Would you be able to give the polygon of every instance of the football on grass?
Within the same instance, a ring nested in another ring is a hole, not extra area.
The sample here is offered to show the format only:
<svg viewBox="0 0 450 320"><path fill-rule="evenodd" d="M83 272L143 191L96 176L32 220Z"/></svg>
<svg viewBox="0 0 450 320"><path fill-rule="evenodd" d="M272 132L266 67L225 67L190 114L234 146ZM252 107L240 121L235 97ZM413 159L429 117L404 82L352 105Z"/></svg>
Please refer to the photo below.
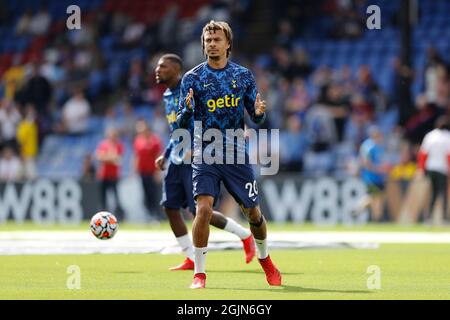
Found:
<svg viewBox="0 0 450 320"><path fill-rule="evenodd" d="M116 217L111 213L106 211L102 211L95 214L92 218L90 223L90 227L91 231L98 239L105 240L113 238L118 229L118 222Z"/></svg>

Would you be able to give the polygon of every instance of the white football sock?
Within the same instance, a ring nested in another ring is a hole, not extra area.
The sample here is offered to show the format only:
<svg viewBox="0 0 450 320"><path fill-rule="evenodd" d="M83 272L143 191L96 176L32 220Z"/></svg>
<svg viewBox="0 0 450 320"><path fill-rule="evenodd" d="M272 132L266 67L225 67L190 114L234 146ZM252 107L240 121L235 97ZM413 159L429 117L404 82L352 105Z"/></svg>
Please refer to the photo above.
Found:
<svg viewBox="0 0 450 320"><path fill-rule="evenodd" d="M267 238L263 240L255 239L257 250L257 254L259 259L263 259L267 258L268 254L267 242Z"/></svg>
<svg viewBox="0 0 450 320"><path fill-rule="evenodd" d="M225 231L232 233L236 235L242 240L250 236L251 233L250 230L246 229L232 219L230 218L226 218L227 220L227 222L224 228Z"/></svg>
<svg viewBox="0 0 450 320"><path fill-rule="evenodd" d="M185 235L180 237L177 237L176 239L177 241L182 250L183 254L187 257L192 260L194 260L194 252L192 242L188 234Z"/></svg>
<svg viewBox="0 0 450 320"><path fill-rule="evenodd" d="M207 247L200 248L194 247L194 256L195 274L200 273L206 273L205 270L206 255L207 251Z"/></svg>

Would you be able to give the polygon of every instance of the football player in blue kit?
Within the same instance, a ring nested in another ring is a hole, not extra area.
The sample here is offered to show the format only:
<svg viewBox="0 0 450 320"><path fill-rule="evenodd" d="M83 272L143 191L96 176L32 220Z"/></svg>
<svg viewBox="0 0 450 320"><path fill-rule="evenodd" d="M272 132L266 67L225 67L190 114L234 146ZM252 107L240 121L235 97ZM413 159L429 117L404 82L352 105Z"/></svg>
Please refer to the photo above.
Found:
<svg viewBox="0 0 450 320"><path fill-rule="evenodd" d="M183 158L190 158L190 151L180 157L176 152L176 147L180 140L171 139L163 154L156 159L156 165L160 170L164 170L168 161L168 167L163 182L163 194L161 203L164 207L172 230L186 258L180 265L170 268L170 270L194 270L194 249L184 220L180 213L181 208L188 208L194 215L196 211L192 190L192 168L190 164L183 163ZM157 83L164 84L167 88L163 95L163 99L165 104L165 111L171 133L177 129L176 115L178 108L178 101L180 94L180 87L182 67L182 60L177 54L165 54L159 60L155 70L156 79ZM241 239L245 253L246 262L250 263L254 256L256 251L254 239L250 231L242 227L232 219L226 217L219 212L214 211L210 221L211 225L228 232L235 234Z"/></svg>
<svg viewBox="0 0 450 320"><path fill-rule="evenodd" d="M206 151L211 150L208 139L199 139L198 128L194 128L193 184L196 203L196 214L193 224L193 235L195 266L194 276L191 289L204 288L206 283L205 265L209 233L209 225L213 212L213 206L220 190L221 181L240 206L249 222L251 231L255 239L259 261L266 275L266 279L269 284L275 286L281 285L281 274L271 260L267 246L267 229L265 220L259 208L257 186L252 167L249 163L247 147L244 139L228 139L226 130L244 133L244 108L254 123L259 124L265 120L266 102L260 99L253 74L247 69L229 60L232 44L232 30L226 22L211 21L205 25L201 37L202 47L207 60L186 73L182 79L181 86L180 104L177 116L177 121L180 127L185 128L192 124L192 116L197 127L199 123L202 130L214 129L222 134L222 140L212 142L220 147L213 148L215 153L214 158L221 154L223 160L225 153L227 160L232 158L234 162L223 161L203 163L202 158ZM235 164L234 160L244 149L245 161Z"/></svg>

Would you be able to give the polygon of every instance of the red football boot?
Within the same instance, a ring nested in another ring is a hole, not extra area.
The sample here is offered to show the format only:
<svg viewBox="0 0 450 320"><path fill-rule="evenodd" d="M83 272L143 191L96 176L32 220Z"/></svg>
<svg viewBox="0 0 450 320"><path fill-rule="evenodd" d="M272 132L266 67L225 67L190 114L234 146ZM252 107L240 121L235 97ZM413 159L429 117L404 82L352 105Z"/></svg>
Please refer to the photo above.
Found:
<svg viewBox="0 0 450 320"><path fill-rule="evenodd" d="M281 273L280 272L273 263L270 258L270 256L268 256L264 259L258 259L266 275L266 279L270 286L280 286L282 281Z"/></svg>
<svg viewBox="0 0 450 320"><path fill-rule="evenodd" d="M189 258L187 256L183 263L177 266L173 267L172 266L169 270L173 271L184 270L194 270L194 261L193 261Z"/></svg>
<svg viewBox="0 0 450 320"><path fill-rule="evenodd" d="M256 252L256 248L255 241L252 234L250 236L242 240L243 246L245 252L246 258L246 262L247 264L251 262L254 257Z"/></svg>
<svg viewBox="0 0 450 320"><path fill-rule="evenodd" d="M193 281L190 287L192 289L200 289L205 288L206 280L206 274L204 273L198 273L194 275Z"/></svg>

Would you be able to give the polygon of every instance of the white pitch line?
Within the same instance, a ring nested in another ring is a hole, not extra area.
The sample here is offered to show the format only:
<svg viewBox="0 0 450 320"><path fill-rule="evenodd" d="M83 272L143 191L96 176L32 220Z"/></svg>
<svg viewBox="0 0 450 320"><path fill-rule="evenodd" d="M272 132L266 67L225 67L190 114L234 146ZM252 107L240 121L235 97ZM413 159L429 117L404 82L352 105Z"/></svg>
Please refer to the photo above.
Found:
<svg viewBox="0 0 450 320"><path fill-rule="evenodd" d="M319 231L297 232L288 232L270 231L268 234L269 241L288 241L296 242L300 241L325 243L332 242L340 242L363 243L369 242L384 243L450 243L450 232L382 232L340 231ZM129 231L119 230L114 238L106 241L101 241L97 239L88 231L6 231L0 232L0 241L14 240L23 241L27 240L34 241L77 241L82 240L97 244L101 243L130 242L141 243L151 241L165 241L176 242L171 231ZM223 241L236 240L236 236L226 232L211 230L210 239L213 241Z"/></svg>
<svg viewBox="0 0 450 320"><path fill-rule="evenodd" d="M101 253L148 253L152 252L169 253L178 253L179 249L172 233L168 231L119 231L113 239L102 241L97 239L88 231L20 231L0 232L0 255L41 254L78 254ZM270 232L268 236L269 244L272 248L340 248L349 246L355 248L377 248L379 243L450 243L450 232L349 232L327 231L312 231L308 232ZM211 231L209 246L211 250L228 249L239 249L242 245L234 235L218 231Z"/></svg>

